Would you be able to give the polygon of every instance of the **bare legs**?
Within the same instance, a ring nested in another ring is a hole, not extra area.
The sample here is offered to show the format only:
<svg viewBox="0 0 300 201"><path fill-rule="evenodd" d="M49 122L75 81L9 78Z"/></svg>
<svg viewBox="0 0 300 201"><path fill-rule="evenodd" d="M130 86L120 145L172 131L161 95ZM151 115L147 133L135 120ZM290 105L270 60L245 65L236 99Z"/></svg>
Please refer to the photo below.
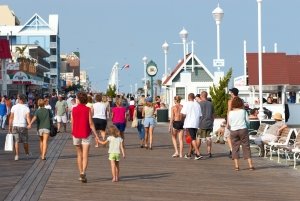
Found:
<svg viewBox="0 0 300 201"><path fill-rule="evenodd" d="M88 158L89 148L89 144L82 144L80 145L76 145L77 155L77 160L78 168L80 172L80 174L86 175L85 174L88 164Z"/></svg>
<svg viewBox="0 0 300 201"><path fill-rule="evenodd" d="M154 128L151 126L149 127L145 127L145 146L147 149L148 145L148 140L149 142L149 148L152 149L153 137L153 132Z"/></svg>
<svg viewBox="0 0 300 201"><path fill-rule="evenodd" d="M119 171L120 173L119 165L119 161L111 160L111 167L112 175L113 179L112 177L112 182L118 182L119 180Z"/></svg>
<svg viewBox="0 0 300 201"><path fill-rule="evenodd" d="M181 158L183 155L183 130L177 130L173 129L172 136L172 141L174 148L175 152L173 156L178 156L178 153ZM179 149L179 153L178 150L177 141L177 137L178 135Z"/></svg>
<svg viewBox="0 0 300 201"><path fill-rule="evenodd" d="M46 155L48 142L49 134L43 133L43 136L40 136L40 151L41 159L42 159L44 160Z"/></svg>

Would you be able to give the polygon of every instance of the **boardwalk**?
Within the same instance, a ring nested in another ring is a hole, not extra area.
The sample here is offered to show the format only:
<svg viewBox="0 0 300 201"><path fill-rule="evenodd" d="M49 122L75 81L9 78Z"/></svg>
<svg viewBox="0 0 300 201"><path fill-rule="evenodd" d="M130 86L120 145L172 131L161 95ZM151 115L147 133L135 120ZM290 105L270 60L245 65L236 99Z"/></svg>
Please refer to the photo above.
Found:
<svg viewBox="0 0 300 201"><path fill-rule="evenodd" d="M78 181L78 169L77 171L75 149L69 134L61 134L50 140L47 161L38 160L38 140L33 128L30 133L30 140L31 150L34 154L32 158L28 160L22 158L18 161L13 161L12 153L3 152L4 131L0 136L1 143L0 160L0 200L111 200L133 200L140 201L147 200L178 201L195 199L200 200L299 200L300 171L293 169L291 165L277 164L276 160L272 161L268 159L258 157L255 151L254 156L254 163L257 170L253 171L248 171L246 161L241 160L241 168L239 172L234 171L232 161L228 159L226 146L217 144L213 148L213 158L198 161L176 158L171 158L173 151L169 134L166 132L167 124L159 124L155 131L154 150L139 149L136 129L128 128L126 132L126 159L121 160L120 164L121 170L121 181L117 183L112 183L109 163L107 159L107 148L99 148L91 147L89 167L87 171L88 183L84 184ZM201 147L202 152L205 153L205 147Z"/></svg>

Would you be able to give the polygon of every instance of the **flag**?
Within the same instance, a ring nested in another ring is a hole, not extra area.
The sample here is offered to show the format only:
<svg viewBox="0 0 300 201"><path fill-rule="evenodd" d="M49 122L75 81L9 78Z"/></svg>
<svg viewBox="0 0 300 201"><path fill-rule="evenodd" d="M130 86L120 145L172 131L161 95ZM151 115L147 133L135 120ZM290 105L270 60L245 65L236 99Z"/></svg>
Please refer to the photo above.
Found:
<svg viewBox="0 0 300 201"><path fill-rule="evenodd" d="M130 65L128 64L126 64L122 66L121 70L123 70L125 68L129 68Z"/></svg>
<svg viewBox="0 0 300 201"><path fill-rule="evenodd" d="M0 39L0 59L5 59L12 58L11 55L9 44L9 41L5 39Z"/></svg>

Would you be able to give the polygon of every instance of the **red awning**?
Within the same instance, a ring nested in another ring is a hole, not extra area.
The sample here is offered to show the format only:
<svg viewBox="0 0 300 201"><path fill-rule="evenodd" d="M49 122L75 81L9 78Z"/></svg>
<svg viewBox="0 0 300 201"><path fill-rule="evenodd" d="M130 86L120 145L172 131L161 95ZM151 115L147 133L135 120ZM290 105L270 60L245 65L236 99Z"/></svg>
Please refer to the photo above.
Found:
<svg viewBox="0 0 300 201"><path fill-rule="evenodd" d="M9 45L9 41L6 39L0 39L0 59L5 59L12 58Z"/></svg>

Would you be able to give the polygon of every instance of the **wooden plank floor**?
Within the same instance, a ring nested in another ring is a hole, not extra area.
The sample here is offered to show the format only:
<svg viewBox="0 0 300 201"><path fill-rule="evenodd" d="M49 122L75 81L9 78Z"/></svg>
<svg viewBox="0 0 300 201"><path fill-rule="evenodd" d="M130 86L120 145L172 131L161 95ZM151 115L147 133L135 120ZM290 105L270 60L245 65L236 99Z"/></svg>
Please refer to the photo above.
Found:
<svg viewBox="0 0 300 201"><path fill-rule="evenodd" d="M154 150L139 149L136 129L128 128L125 133L126 159L121 159L120 165L121 169L121 181L117 183L111 183L110 165L107 156L107 148L99 148L91 147L89 165L87 172L88 183L84 184L77 180L79 175L76 163L76 153L70 137L58 138L56 144L61 141L61 145L49 152L47 165L52 167L42 171L43 167L39 166L40 159L32 160L31 167L28 160L21 160L16 163L10 159L1 159L0 174L0 197L8 199L14 190L32 169L40 168L35 179L31 177L31 185L28 180L26 185L35 186L28 189L18 200L127 200L161 200L165 201L184 200L259 200L299 200L298 191L299 193L300 170L294 170L291 163L287 166L268 159L258 157L256 152L253 157L256 171L248 171L246 161L241 160L241 171L237 172L233 170L233 161L227 158L227 145L213 144L213 158L198 161L181 158L171 158L173 151L170 136L167 132L167 124L159 124L155 130L154 139ZM8 164L13 172L18 172L18 164L28 165L26 172L22 171L17 175L9 179L4 179L5 175L2 170L7 170L6 174L10 174L10 170L3 164ZM5 185L4 181L11 184L6 190L6 194L1 192ZM204 145L200 150L205 153ZM18 181L11 181L13 178Z"/></svg>

